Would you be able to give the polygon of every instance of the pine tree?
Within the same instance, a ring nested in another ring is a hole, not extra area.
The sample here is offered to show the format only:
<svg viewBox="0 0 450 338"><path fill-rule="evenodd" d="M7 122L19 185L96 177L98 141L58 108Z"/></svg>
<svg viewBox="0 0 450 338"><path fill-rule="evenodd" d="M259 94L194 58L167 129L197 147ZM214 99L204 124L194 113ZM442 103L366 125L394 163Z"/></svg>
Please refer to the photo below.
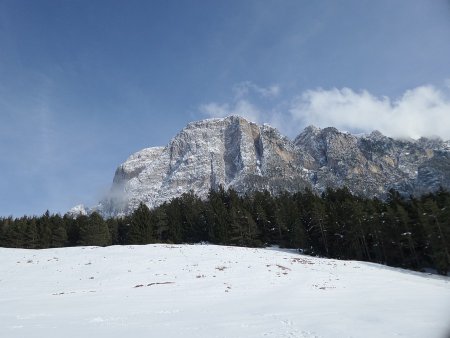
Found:
<svg viewBox="0 0 450 338"><path fill-rule="evenodd" d="M59 215L55 215L51 217L50 216L50 220L51 238L50 247L63 247L67 244L68 238L67 231L64 220Z"/></svg>
<svg viewBox="0 0 450 338"><path fill-rule="evenodd" d="M2 247L6 246L4 241L4 237L5 227L6 222L4 218L0 218L0 247Z"/></svg>
<svg viewBox="0 0 450 338"><path fill-rule="evenodd" d="M117 240L119 244L123 245L128 243L128 234L130 229L130 225L131 221L130 222L131 217L129 216L125 216L117 219L118 227L118 236Z"/></svg>
<svg viewBox="0 0 450 338"><path fill-rule="evenodd" d="M176 243L183 243L183 218L182 203L180 198L176 198L170 202L166 207L166 213L168 217L168 238L169 242Z"/></svg>
<svg viewBox="0 0 450 338"><path fill-rule="evenodd" d="M213 243L222 244L226 244L228 241L228 226L227 221L229 217L228 213L227 202L228 197L222 186L219 186L218 191L210 190L208 202L205 213L207 224L209 223L208 236Z"/></svg>
<svg viewBox="0 0 450 338"><path fill-rule="evenodd" d="M11 220L11 223L7 224L4 231L4 238L5 246L15 248L21 248L25 247L25 243L24 236L27 223L22 219Z"/></svg>
<svg viewBox="0 0 450 338"><path fill-rule="evenodd" d="M66 214L63 218L67 234L67 242L69 246L75 246L79 243L80 239L80 229L77 220Z"/></svg>
<svg viewBox="0 0 450 338"><path fill-rule="evenodd" d="M383 228L386 258L386 262L388 265L399 266L405 266L405 258L404 247L402 242L401 233L398 226L398 218L396 212L395 207L386 204L382 213L381 218L383 224Z"/></svg>
<svg viewBox="0 0 450 338"><path fill-rule="evenodd" d="M227 234L228 232L228 241L227 239L228 244L243 246L244 242L243 230L242 225L240 221L240 210L234 206L231 206L228 211L227 223L228 227Z"/></svg>
<svg viewBox="0 0 450 338"><path fill-rule="evenodd" d="M25 220L26 224L23 235L24 244L22 245L26 248L33 249L35 249L39 247L39 239L38 232L36 224L36 218L31 218L33 219L29 219Z"/></svg>
<svg viewBox="0 0 450 338"><path fill-rule="evenodd" d="M431 248L431 256L433 264L439 273L446 275L450 268L450 256L449 227L448 214L447 212L443 213L444 210L439 209L437 203L431 198L425 198L423 205L422 221L425 225L425 227Z"/></svg>
<svg viewBox="0 0 450 338"><path fill-rule="evenodd" d="M117 219L118 218L110 218L106 220L106 221L109 231L111 238L111 243L114 245L120 244L119 239L119 223Z"/></svg>
<svg viewBox="0 0 450 338"><path fill-rule="evenodd" d="M153 213L155 227L156 229L155 234L156 232L156 238L158 242L167 242L169 237L169 233L168 232L169 228L168 223L169 223L167 214L164 205L155 209Z"/></svg>
<svg viewBox="0 0 450 338"><path fill-rule="evenodd" d="M408 248L409 252L408 258L404 263L409 267L418 268L418 260L415 245L416 247L415 240L415 235L412 231L410 224L410 219L408 214L402 204L398 203L396 207L398 230L401 236L400 241L402 243L402 247Z"/></svg>
<svg viewBox="0 0 450 338"><path fill-rule="evenodd" d="M378 263L386 263L385 244L386 239L383 232L381 217L382 209L382 204L379 200L375 199L373 200L368 200L366 206L366 212L368 216L369 230L372 237L372 246L371 250L374 261Z"/></svg>
<svg viewBox="0 0 450 338"><path fill-rule="evenodd" d="M203 204L201 200L191 192L182 195L180 199L181 205L182 216L183 240L192 243L194 243L208 240L208 228L206 225L204 217Z"/></svg>
<svg viewBox="0 0 450 338"><path fill-rule="evenodd" d="M254 247L259 247L263 245L259 239L259 232L256 223L253 218L251 214L248 210L241 209L240 218L240 224L242 229L243 243L245 246Z"/></svg>
<svg viewBox="0 0 450 338"><path fill-rule="evenodd" d="M76 219L80 230L80 234L79 245L86 246L106 246L111 244L111 239L108 227L106 223L101 216L101 215L94 211L90 216L80 216Z"/></svg>
<svg viewBox="0 0 450 338"><path fill-rule="evenodd" d="M264 210L262 203L260 203L260 199L256 198L254 200L253 213L253 217L260 232L260 239L265 245L269 244L270 239L269 232L270 234L269 227L270 223Z"/></svg>
<svg viewBox="0 0 450 338"><path fill-rule="evenodd" d="M153 224L152 217L151 213L149 209L145 204L141 202L138 208L132 213L130 220L130 226L128 236L128 244L147 244L155 242L153 231Z"/></svg>
<svg viewBox="0 0 450 338"><path fill-rule="evenodd" d="M49 248L51 244L51 239L52 233L51 229L50 214L48 210L37 220L37 227L39 238L39 248Z"/></svg>
<svg viewBox="0 0 450 338"><path fill-rule="evenodd" d="M325 208L322 200L317 198L312 201L310 212L310 218L309 229L319 233L320 234L320 238L322 249L321 251L329 258L328 232L326 226L326 217Z"/></svg>

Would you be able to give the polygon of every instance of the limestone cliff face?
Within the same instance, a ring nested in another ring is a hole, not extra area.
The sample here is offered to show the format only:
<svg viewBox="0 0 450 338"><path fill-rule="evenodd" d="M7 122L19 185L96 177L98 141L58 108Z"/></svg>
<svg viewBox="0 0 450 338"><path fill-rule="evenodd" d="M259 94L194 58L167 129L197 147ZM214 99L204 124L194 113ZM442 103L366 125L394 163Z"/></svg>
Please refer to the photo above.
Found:
<svg viewBox="0 0 450 338"><path fill-rule="evenodd" d="M135 209L142 200L151 208L191 190L200 197L206 197L210 189L214 189L221 185L226 188L232 187L241 193L249 191L266 189L275 193L282 190L297 191L309 185L302 169L300 153L292 143L275 129L266 125L260 126L237 116L232 116L222 119L211 119L190 123L164 147L150 148L144 149L130 156L116 171L110 195L100 203L99 208L105 215L125 214Z"/></svg>
<svg viewBox="0 0 450 338"><path fill-rule="evenodd" d="M393 188L405 195L420 194L437 190L440 185L449 188L450 170L449 153L449 143L441 140L419 139L418 141L412 140L398 140L387 137L376 131L364 136L357 136L340 132L334 128L319 129L314 127L307 127L294 141L295 145L309 153L314 158L313 165L313 189L318 192L322 191L329 187L335 188L346 186L354 193L369 197L385 197L389 189Z"/></svg>
<svg viewBox="0 0 450 338"><path fill-rule="evenodd" d="M407 195L433 191L441 187L450 188L450 143L435 139L397 140L387 137L376 131L367 136L356 136L330 128L323 129L308 127L292 141L282 135L275 129L266 125L257 125L238 116L232 116L222 119L211 119L190 123L164 147L146 148L132 155L117 168L110 194L95 208L106 216L126 214L132 211L143 201L151 208L191 190L200 197L206 197L210 189L215 189L220 185L226 188L232 187L240 193L266 189L274 193L282 191L294 192L309 188L319 193L330 187L334 188L346 186L354 193L370 197L384 197L391 187Z"/></svg>

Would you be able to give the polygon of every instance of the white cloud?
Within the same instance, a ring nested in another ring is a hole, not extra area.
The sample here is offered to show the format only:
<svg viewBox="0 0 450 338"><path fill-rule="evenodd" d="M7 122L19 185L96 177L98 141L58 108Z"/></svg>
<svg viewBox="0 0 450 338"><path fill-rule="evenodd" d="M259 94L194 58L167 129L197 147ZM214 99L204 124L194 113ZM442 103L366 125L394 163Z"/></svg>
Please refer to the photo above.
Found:
<svg viewBox="0 0 450 338"><path fill-rule="evenodd" d="M418 87L407 91L399 98L394 101L387 97L377 97L366 91L356 92L349 88L325 90L320 89L306 91L292 102L290 117L296 124L305 126L311 124L321 127L332 126L344 130L369 132L376 129L389 136L396 137L408 137L417 138L423 136L439 136L445 139L450 139L450 96L448 90L440 90L432 85Z"/></svg>
<svg viewBox="0 0 450 338"><path fill-rule="evenodd" d="M446 140L450 139L450 89L448 80L442 88L429 85L421 86L408 90L398 98L394 99L385 96L379 97L372 94L366 90L356 91L349 88L323 90L325 89L308 90L293 99L283 99L279 98L280 91L278 86L260 87L250 82L243 82L233 87L234 96L230 103L221 103L211 102L200 106L200 110L203 115L210 117L223 117L233 114L237 114L259 123L269 123L276 127L285 134L293 137L303 130L303 128L311 124L320 127L327 127L332 126L342 130L356 133L377 130L388 136L395 137L407 137L418 138L422 136L438 136Z"/></svg>

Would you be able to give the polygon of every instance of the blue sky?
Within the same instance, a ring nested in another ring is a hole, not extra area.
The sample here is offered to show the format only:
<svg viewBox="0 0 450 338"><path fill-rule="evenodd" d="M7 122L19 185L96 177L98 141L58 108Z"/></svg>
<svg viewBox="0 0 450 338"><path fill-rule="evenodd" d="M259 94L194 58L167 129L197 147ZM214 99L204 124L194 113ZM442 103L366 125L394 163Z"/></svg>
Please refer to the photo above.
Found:
<svg viewBox="0 0 450 338"><path fill-rule="evenodd" d="M434 134L450 139L450 61L450 0L386 0L252 1L248 0L182 1L60 1L0 0L0 215L42 214L46 210L63 213L76 204L94 205L109 188L116 167L132 153L145 147L163 145L190 121L208 117L239 113L258 122L270 122L292 138L311 122L320 126L332 125L354 132L369 131L376 128L392 136L419 136Z"/></svg>

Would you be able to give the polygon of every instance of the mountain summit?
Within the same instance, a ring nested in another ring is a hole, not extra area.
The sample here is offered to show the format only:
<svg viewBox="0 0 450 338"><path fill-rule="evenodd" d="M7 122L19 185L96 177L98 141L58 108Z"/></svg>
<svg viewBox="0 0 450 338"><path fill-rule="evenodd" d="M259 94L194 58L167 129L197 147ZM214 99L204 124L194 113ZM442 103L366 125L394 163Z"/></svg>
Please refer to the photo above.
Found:
<svg viewBox="0 0 450 338"><path fill-rule="evenodd" d="M450 189L450 143L438 139L398 140L387 137L376 131L364 136L357 136L330 128L320 129L310 125L293 140L281 135L278 130L267 125L257 125L237 115L219 119L208 119L190 123L164 147L146 148L132 155L117 168L109 195L103 199L95 209L107 216L131 213L142 201L151 208L190 191L201 197L206 197L210 189L215 189L221 185L226 189L231 187L240 193L262 190L277 193L283 191L294 192L309 188L318 193L324 191L327 187L334 188L346 186L354 193L362 196L383 198L391 187L406 195L419 194L437 190L440 186Z"/></svg>

